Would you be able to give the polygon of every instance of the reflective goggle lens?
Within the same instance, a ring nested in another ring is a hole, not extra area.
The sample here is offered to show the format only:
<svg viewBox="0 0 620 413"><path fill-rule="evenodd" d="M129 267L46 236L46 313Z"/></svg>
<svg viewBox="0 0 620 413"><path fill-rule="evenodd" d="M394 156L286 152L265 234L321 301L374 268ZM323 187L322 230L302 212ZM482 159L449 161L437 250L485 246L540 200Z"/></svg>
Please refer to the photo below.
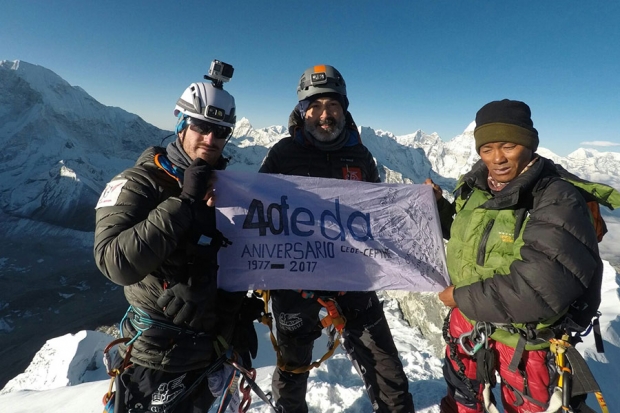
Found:
<svg viewBox="0 0 620 413"><path fill-rule="evenodd" d="M189 117L188 120L189 126L193 131L198 133L202 135L207 135L213 133L214 138L219 139L226 139L232 132L232 128L218 125L212 123L197 119Z"/></svg>

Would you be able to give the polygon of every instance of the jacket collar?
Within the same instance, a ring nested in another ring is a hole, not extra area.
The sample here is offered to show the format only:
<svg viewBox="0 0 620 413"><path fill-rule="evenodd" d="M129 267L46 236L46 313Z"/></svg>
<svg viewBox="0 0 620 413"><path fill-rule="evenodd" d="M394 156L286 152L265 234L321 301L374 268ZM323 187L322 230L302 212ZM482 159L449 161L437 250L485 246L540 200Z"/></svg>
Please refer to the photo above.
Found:
<svg viewBox="0 0 620 413"><path fill-rule="evenodd" d="M515 207L523 201L527 197L529 198L536 184L540 179L543 174L543 171L548 170L551 162L547 159L539 156L540 159L536 162L526 171L518 176L508 184L502 191L493 193L493 197L482 205L486 209L506 209ZM468 173L464 175L457 186L455 193L456 197L466 198L473 189L477 189L487 193L491 193L487 183L488 175L488 169L482 160L479 160Z"/></svg>

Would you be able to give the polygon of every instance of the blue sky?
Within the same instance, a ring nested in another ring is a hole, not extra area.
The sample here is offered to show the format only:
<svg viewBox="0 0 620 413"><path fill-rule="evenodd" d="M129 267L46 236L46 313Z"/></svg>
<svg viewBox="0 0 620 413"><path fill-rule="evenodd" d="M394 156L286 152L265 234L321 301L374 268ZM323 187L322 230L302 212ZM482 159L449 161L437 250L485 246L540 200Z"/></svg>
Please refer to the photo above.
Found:
<svg viewBox="0 0 620 413"><path fill-rule="evenodd" d="M535 127L539 130L542 146L564 156L581 146L620 153L620 1L479 1L475 0L347 1L163 1L5 0L0 5L0 60L22 60L49 68L73 85L80 86L100 102L127 110L162 128L173 129L175 121L172 112L177 99L190 82L201 81L214 57L235 67L234 78L224 87L236 97L238 117L247 117L255 128L285 124L296 101L295 87L305 68L317 64L331 64L340 70L347 82L351 113L359 125L390 131L400 136L421 129L427 133L437 132L446 142L462 132L474 118L477 110L489 101L505 98L522 100L531 105ZM583 142L610 142L616 146L591 146Z"/></svg>

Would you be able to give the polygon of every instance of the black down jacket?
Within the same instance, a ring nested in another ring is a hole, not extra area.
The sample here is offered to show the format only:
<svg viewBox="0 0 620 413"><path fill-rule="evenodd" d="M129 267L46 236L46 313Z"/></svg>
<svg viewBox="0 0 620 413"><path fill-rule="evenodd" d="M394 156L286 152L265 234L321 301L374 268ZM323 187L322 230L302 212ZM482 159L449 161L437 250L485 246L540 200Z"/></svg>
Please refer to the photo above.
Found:
<svg viewBox="0 0 620 413"><path fill-rule="evenodd" d="M584 198L571 183L561 179L552 161L539 156L538 161L508 184L501 192L491 192L487 186L488 170L481 160L460 180L455 193L456 215L451 227L451 237L447 246L448 268L452 282L455 286L454 298L461 312L470 319L501 324L513 323L514 327L527 328L522 323L541 329L562 319L567 312L576 323L585 326L595 314L600 303L601 280L603 267L599 255L597 239ZM492 338L515 347L518 337L498 330Z"/></svg>
<svg viewBox="0 0 620 413"><path fill-rule="evenodd" d="M289 120L289 131L291 136L282 139L271 148L263 162L259 172L325 178L347 179L371 182L380 182L379 175L376 164L370 151L362 144L361 139L351 115L347 111L346 118L346 131L349 135L349 139L343 148L332 151L323 151L315 147L305 135L301 127L302 120L297 108L291 114Z"/></svg>
<svg viewBox="0 0 620 413"><path fill-rule="evenodd" d="M192 214L192 208L177 197L181 191L178 181L154 163L154 158L157 153L166 154L163 148L153 147L147 149L139 158L135 165L113 178L105 191L114 191L115 187L119 188L108 204L102 202L103 194L97 207L94 252L96 264L103 274L115 283L124 286L125 295L130 305L145 312L151 319L171 324L157 304L157 300L164 292L164 283L172 284L187 281L190 275L207 278L211 284L213 292L200 331L187 331L180 333L171 329L161 328L148 328L135 341L131 356L134 363L156 369L171 372L181 372L208 366L214 358L213 343L217 334L230 341L244 293L230 293L216 288L217 269L216 250L210 247L198 247L197 241L201 234L215 236L215 208L204 207L204 213ZM133 324L126 320L123 324L124 337L134 337L137 332ZM121 347L121 355L126 350Z"/></svg>

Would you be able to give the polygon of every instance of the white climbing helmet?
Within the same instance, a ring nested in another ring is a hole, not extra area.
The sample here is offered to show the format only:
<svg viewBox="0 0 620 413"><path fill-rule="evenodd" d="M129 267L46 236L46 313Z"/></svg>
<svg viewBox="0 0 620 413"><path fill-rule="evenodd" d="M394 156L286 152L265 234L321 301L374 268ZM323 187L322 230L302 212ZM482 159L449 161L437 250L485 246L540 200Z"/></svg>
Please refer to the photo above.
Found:
<svg viewBox="0 0 620 413"><path fill-rule="evenodd" d="M193 118L205 121L228 128L234 128L236 120L236 110L234 97L224 90L216 87L209 83L192 83L183 93L177 101L175 106L174 115L181 119L181 114Z"/></svg>

